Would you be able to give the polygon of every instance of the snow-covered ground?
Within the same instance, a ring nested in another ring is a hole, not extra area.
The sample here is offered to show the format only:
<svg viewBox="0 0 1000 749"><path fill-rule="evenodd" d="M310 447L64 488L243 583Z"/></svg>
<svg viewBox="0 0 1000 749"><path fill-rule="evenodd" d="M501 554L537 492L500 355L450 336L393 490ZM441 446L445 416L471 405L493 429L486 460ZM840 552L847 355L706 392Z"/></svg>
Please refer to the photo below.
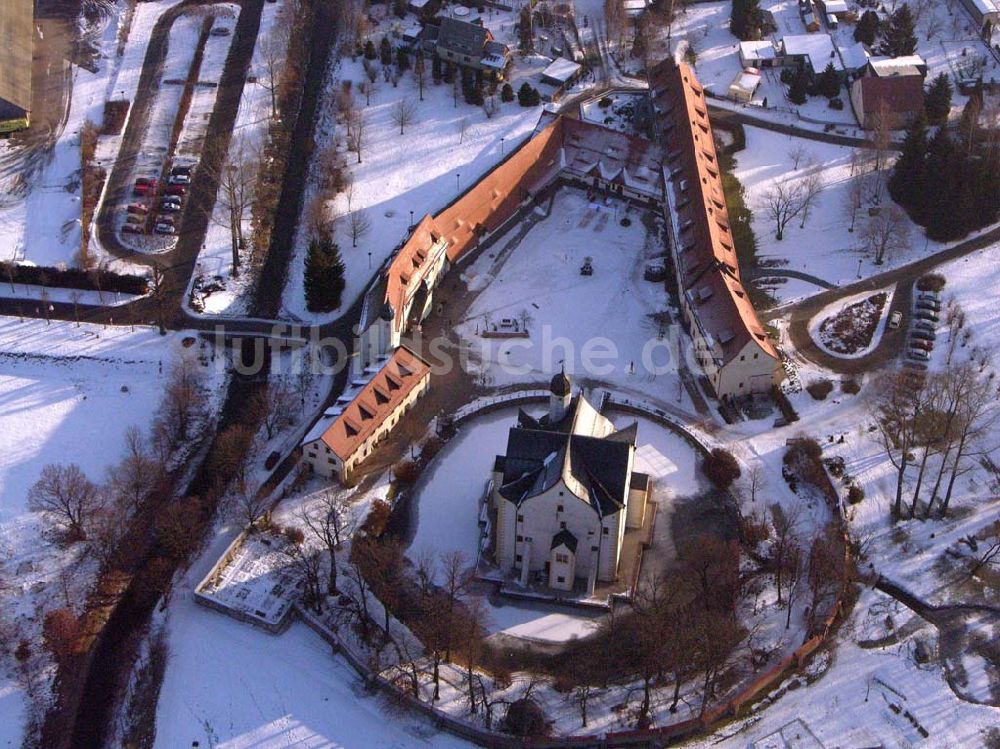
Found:
<svg viewBox="0 0 1000 749"><path fill-rule="evenodd" d="M735 154L736 166L734 173L746 189L746 203L753 213L753 227L758 243L758 257L762 265L807 273L832 284L840 285L857 279L862 277L913 261L942 249L945 245L926 238L922 229L904 216L909 235L909 250L887 255L882 266L874 266L872 254L863 248L861 236L867 221L868 201L857 212L854 232L849 231L851 220L847 206L851 180L851 160L857 149L801 139L753 127L746 127L746 148ZM789 185L802 184L815 173L820 174L824 186L802 226L803 213L788 222L782 241L776 239L775 225L767 209L765 195L776 181L787 181ZM802 281L774 285L772 293L783 303L820 291L821 287ZM894 205L883 186L881 205L885 207ZM795 169L795 152L799 147L802 151ZM760 272L766 278L766 269Z"/></svg>
<svg viewBox="0 0 1000 749"><path fill-rule="evenodd" d="M45 464L77 463L92 481L103 482L105 469L121 457L125 430L132 424L146 430L160 401L172 364L182 353L193 354L197 349L182 346L183 334L158 335L154 328L112 328L35 320L20 322L12 318L0 318L0 411L3 415L0 433L0 580L0 602L9 621L36 645L42 612L61 605L79 605L96 568L95 560L84 557L81 545L64 550L45 539L39 516L27 509L27 494ZM19 746L23 730L22 691L9 677L8 662L0 664L0 746Z"/></svg>
<svg viewBox="0 0 1000 749"><path fill-rule="evenodd" d="M328 90L339 89L344 82L353 81L353 98L366 120L366 135L359 164L356 153L343 152L354 181L350 204L342 192L328 209L328 216L340 216L335 233L346 267L346 287L339 311L318 316L305 309L303 278L305 253L309 238L307 222L301 222L283 300L286 312L306 320L323 320L337 317L362 293L381 264L407 236L411 211L416 222L427 213L435 214L487 172L531 134L538 119L540 107L521 108L516 101L498 104L499 110L489 118L481 107L467 105L459 94L456 106L451 84L433 82L428 59L424 100L420 100L412 69L402 75L397 88L379 78L378 89L367 106L365 95L357 89L366 80L361 61L344 58L331 72ZM334 142L344 151L344 125L335 121L335 107L331 101L325 108L317 140L322 148ZM409 98L415 108L414 122L402 134L392 115L399 101ZM353 248L349 216L352 211L365 212L372 227ZM501 39L512 34L511 21L500 13L488 25ZM308 207L317 195L315 170L303 205Z"/></svg>
<svg viewBox="0 0 1000 749"><path fill-rule="evenodd" d="M516 235L524 226L514 229L460 272L471 290L480 292L455 328L487 366L485 381L498 386L527 382L545 382L564 364L568 374L608 382L622 391L638 391L692 411L687 394L678 387L677 364L673 353L680 328L670 323L673 318L662 284L643 280L645 265L658 263L665 250L654 233L648 232L645 223L649 216L616 201L601 203L588 201L585 193L574 188L556 191L550 216L543 217L539 208L531 219L538 221L520 240ZM482 332L505 319L522 320L527 316L530 338L484 338ZM593 276L580 275L586 257L592 258ZM625 216L631 223L626 227L620 223Z"/></svg>

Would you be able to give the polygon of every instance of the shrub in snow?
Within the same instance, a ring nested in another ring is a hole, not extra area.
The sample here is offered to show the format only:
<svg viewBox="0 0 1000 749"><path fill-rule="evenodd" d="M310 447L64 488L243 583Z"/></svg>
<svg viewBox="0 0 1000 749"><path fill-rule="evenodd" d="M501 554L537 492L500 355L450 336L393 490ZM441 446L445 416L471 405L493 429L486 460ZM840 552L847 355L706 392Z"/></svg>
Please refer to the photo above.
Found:
<svg viewBox="0 0 1000 749"><path fill-rule="evenodd" d="M304 532L300 529L292 527L287 527L284 532L284 535L287 541L294 544L302 544L305 539Z"/></svg>
<svg viewBox="0 0 1000 749"><path fill-rule="evenodd" d="M860 383L853 379L848 379L841 382L841 391L847 394L856 394L860 391L861 387Z"/></svg>
<svg viewBox="0 0 1000 749"><path fill-rule="evenodd" d="M506 102L511 102L514 98L514 94L512 86L508 83L505 83L501 90L501 101Z"/></svg>
<svg viewBox="0 0 1000 749"><path fill-rule="evenodd" d="M833 391L833 383L828 379L824 378L810 383L806 388L808 393L816 400L823 400Z"/></svg>
<svg viewBox="0 0 1000 749"><path fill-rule="evenodd" d="M393 471L395 479L402 484L411 484L415 482L419 475L420 471L420 467L415 461L409 460L402 460L393 467Z"/></svg>
<svg viewBox="0 0 1000 749"><path fill-rule="evenodd" d="M707 478L717 487L721 489L727 489L741 474L740 467L734 456L729 451L716 447L703 462L702 469Z"/></svg>
<svg viewBox="0 0 1000 749"><path fill-rule="evenodd" d="M945 276L935 273L922 276L917 283L917 290L926 292L929 291L939 292L944 288L946 281Z"/></svg>
<svg viewBox="0 0 1000 749"><path fill-rule="evenodd" d="M513 735L524 737L544 736L547 731L547 721L543 710L535 701L529 698L523 698L510 703L501 726L502 730Z"/></svg>
<svg viewBox="0 0 1000 749"><path fill-rule="evenodd" d="M519 104L523 107L528 107L537 106L540 102L540 95L538 91L532 87L528 82L524 82L518 91L518 98Z"/></svg>
<svg viewBox="0 0 1000 749"><path fill-rule="evenodd" d="M361 527L361 531L367 536L372 537L379 537L385 532L391 513L391 509L387 502L381 499L375 499Z"/></svg>
<svg viewBox="0 0 1000 749"><path fill-rule="evenodd" d="M865 496L864 490L859 485L851 485L848 491L848 502L853 505L861 502Z"/></svg>

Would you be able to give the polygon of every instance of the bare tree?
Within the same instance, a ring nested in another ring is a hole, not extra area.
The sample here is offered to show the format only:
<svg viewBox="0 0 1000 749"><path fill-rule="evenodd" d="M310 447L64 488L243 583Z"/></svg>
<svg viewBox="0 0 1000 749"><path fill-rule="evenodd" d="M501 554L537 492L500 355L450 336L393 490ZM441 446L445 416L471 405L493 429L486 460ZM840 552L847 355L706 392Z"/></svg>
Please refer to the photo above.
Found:
<svg viewBox="0 0 1000 749"><path fill-rule="evenodd" d="M160 468L150 454L147 442L137 426L133 425L127 428L125 435L125 452L121 460L108 470L106 483L108 488L108 493L113 500L133 512L138 510L144 500L153 489L160 477Z"/></svg>
<svg viewBox="0 0 1000 749"><path fill-rule="evenodd" d="M287 529L285 533L286 542L281 548L281 552L288 561L290 566L301 578L304 584L303 599L304 603L312 608L315 614L322 614L323 597L320 591L320 578L322 563L322 556L318 548L305 542L304 534L299 529Z"/></svg>
<svg viewBox="0 0 1000 749"><path fill-rule="evenodd" d="M802 202L800 228L804 228L808 220L809 213L822 192L825 188L825 183L822 172L817 169L809 174L806 178L802 180L802 189L801 204Z"/></svg>
<svg viewBox="0 0 1000 749"><path fill-rule="evenodd" d="M367 213L362 209L358 209L351 212L348 217L348 227L349 233L352 239L352 247L356 248L358 240L367 234L371 227L371 220Z"/></svg>
<svg viewBox="0 0 1000 749"><path fill-rule="evenodd" d="M807 155L807 149L804 143L800 140L796 140L794 146L789 150L788 155L793 162L793 167L797 172L801 160Z"/></svg>
<svg viewBox="0 0 1000 749"><path fill-rule="evenodd" d="M277 91L280 85L284 63L289 51L289 36L286 27L280 24L275 24L269 33L260 40L258 47L260 58L260 63L263 67L263 75L258 77L258 82L269 92L271 108L271 118L276 119L278 115Z"/></svg>
<svg viewBox="0 0 1000 749"><path fill-rule="evenodd" d="M463 117L458 120L457 127L459 133L460 139L460 144L464 142L464 139L468 131L469 125L469 118Z"/></svg>
<svg viewBox="0 0 1000 749"><path fill-rule="evenodd" d="M366 106L370 105L372 96L378 93L379 75L379 65L373 61L365 60L363 66L367 81L362 82L366 99Z"/></svg>
<svg viewBox="0 0 1000 749"><path fill-rule="evenodd" d="M220 168L214 175L219 185L218 201L221 211L212 211L210 217L214 223L229 230L231 242L231 262L233 277L238 276L240 264L240 251L245 245L243 227L256 196L257 180L260 169L260 155L257 149L250 146L242 137L238 137ZM203 160L204 165L209 160Z"/></svg>
<svg viewBox="0 0 1000 749"><path fill-rule="evenodd" d="M867 221L862 229L860 236L860 242L865 250L873 255L875 265L882 265L886 258L908 249L910 241L910 228L904 212L894 204L880 210L878 214Z"/></svg>
<svg viewBox="0 0 1000 749"><path fill-rule="evenodd" d="M791 220L803 209L803 189L801 184L787 181L779 181L772 184L761 196L761 204L763 209L774 222L776 231L776 239L780 241L784 236L784 230Z"/></svg>
<svg viewBox="0 0 1000 749"><path fill-rule="evenodd" d="M892 519L898 519L902 512L902 498L904 479L907 468L910 464L917 437L916 424L923 410L925 399L923 387L911 388L905 377L899 373L892 373L883 380L875 406L875 417L884 450L897 471L896 486L896 495L892 510Z"/></svg>
<svg viewBox="0 0 1000 749"><path fill-rule="evenodd" d="M316 505L303 510L300 514L301 521L324 547L329 555L327 586L327 595L334 595L338 594L337 573L337 552L341 545L350 535L354 522L354 515L350 506L341 495L332 490L326 490L320 496Z"/></svg>
<svg viewBox="0 0 1000 749"><path fill-rule="evenodd" d="M845 215L849 217L850 221L849 232L853 233L855 229L857 215L861 208L864 194L864 182L863 175L857 174L850 177L848 182L848 186L844 196L844 203Z"/></svg>
<svg viewBox="0 0 1000 749"><path fill-rule="evenodd" d="M406 96L397 100L392 109L392 120L399 128L400 136L404 135L405 127L413 123L416 115L416 106L414 101Z"/></svg>
<svg viewBox="0 0 1000 749"><path fill-rule="evenodd" d="M48 464L42 469L40 478L29 490L27 499L29 510L43 513L48 523L64 532L68 541L77 540L85 538L87 525L93 515L102 505L102 498L98 487L89 480L77 464L64 465Z"/></svg>
<svg viewBox="0 0 1000 749"><path fill-rule="evenodd" d="M788 574L790 557L797 545L796 541L801 522L802 508L798 503L786 508L778 504L773 504L770 509L771 521L774 532L772 545L771 560L774 568L777 593L777 603L782 604L784 592L783 578L787 578Z"/></svg>
<svg viewBox="0 0 1000 749"><path fill-rule="evenodd" d="M996 520L988 528L983 535L982 540L986 542L982 551L978 552L978 543L975 550L977 554L970 568L969 577L975 576L985 566L991 566L1000 560L1000 520Z"/></svg>
<svg viewBox="0 0 1000 749"><path fill-rule="evenodd" d="M172 446L176 447L188 437L192 426L196 419L204 410L205 397L201 374L196 359L182 355L174 364L159 408L158 417L161 421Z"/></svg>
<svg viewBox="0 0 1000 749"><path fill-rule="evenodd" d="M751 464L747 473L748 489L749 489L751 502L755 502L759 490L764 482L765 471L759 462L755 462Z"/></svg>
<svg viewBox="0 0 1000 749"><path fill-rule="evenodd" d="M367 132L368 126L367 117L364 111L359 109L354 109L348 114L347 121L347 139L348 149L357 152L357 163L362 163L362 153L367 141ZM345 191L353 189L353 179L348 185ZM350 209L350 195L348 208Z"/></svg>
<svg viewBox="0 0 1000 749"><path fill-rule="evenodd" d="M270 440L283 429L293 423L293 417L297 403L296 395L285 382L270 383L265 390L259 390L251 397L250 410L253 421L260 424L264 429L266 439Z"/></svg>
<svg viewBox="0 0 1000 749"><path fill-rule="evenodd" d="M73 308L74 316L76 327L80 327L79 308L79 304L83 296L82 291L74 289L70 293L70 298Z"/></svg>
<svg viewBox="0 0 1000 749"><path fill-rule="evenodd" d="M229 508L235 520L252 531L257 529L259 523L267 518L272 504L272 499L269 492L261 490L260 486L254 482L243 481L239 483L230 496Z"/></svg>

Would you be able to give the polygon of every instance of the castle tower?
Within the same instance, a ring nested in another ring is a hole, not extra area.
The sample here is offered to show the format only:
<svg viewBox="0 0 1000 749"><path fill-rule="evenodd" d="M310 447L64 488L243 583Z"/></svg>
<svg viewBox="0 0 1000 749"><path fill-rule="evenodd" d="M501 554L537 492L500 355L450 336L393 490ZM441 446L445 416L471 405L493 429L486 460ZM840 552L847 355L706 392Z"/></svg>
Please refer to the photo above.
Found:
<svg viewBox="0 0 1000 749"><path fill-rule="evenodd" d="M549 424L555 424L561 421L569 409L572 398L571 380L562 369L560 373L553 376L550 385L549 412Z"/></svg>

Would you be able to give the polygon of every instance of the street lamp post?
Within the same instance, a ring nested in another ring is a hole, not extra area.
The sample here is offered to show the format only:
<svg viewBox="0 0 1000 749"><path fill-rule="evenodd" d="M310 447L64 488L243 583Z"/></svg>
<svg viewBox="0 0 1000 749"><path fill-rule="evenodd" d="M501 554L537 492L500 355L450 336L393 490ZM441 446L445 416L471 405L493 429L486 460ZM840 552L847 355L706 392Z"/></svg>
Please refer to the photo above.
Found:
<svg viewBox="0 0 1000 749"><path fill-rule="evenodd" d="M857 274L857 278L860 279L862 278L861 271L862 264L863 260L863 258L859 258L859 262Z"/></svg>
<svg viewBox="0 0 1000 749"><path fill-rule="evenodd" d="M505 138L501 136L500 140L501 146L501 156L503 159L504 153L504 144Z"/></svg>
<svg viewBox="0 0 1000 749"><path fill-rule="evenodd" d="M456 183L457 191L460 192L460 173L456 173Z"/></svg>
<svg viewBox="0 0 1000 749"><path fill-rule="evenodd" d="M410 215L410 222L409 226L412 228L414 224L414 212L415 211L411 210L409 211Z"/></svg>

